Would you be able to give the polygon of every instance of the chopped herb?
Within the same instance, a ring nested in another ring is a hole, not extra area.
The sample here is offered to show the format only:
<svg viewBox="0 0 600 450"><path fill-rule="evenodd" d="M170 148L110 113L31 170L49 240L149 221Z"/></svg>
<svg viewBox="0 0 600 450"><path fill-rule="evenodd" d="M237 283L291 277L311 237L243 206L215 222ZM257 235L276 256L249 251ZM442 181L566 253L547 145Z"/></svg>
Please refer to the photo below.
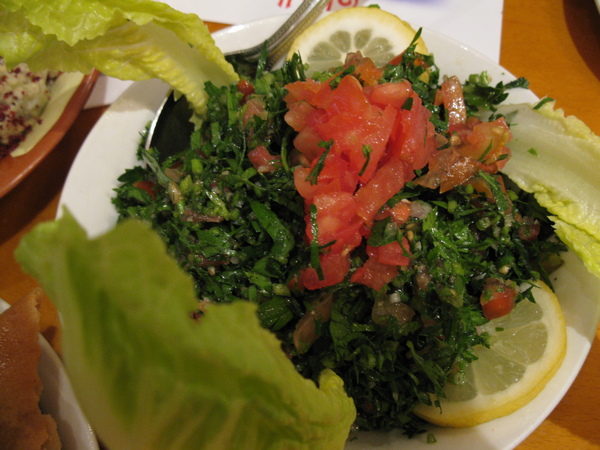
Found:
<svg viewBox="0 0 600 450"><path fill-rule="evenodd" d="M324 166L325 160L331 149L333 145L333 141L325 142L323 141L319 143L320 147L325 149L320 156L318 162L308 175L306 180L310 182L310 184L317 184L319 175Z"/></svg>
<svg viewBox="0 0 600 450"><path fill-rule="evenodd" d="M412 97L408 97L402 106L402 109L407 110L411 110L414 102L414 98Z"/></svg>
<svg viewBox="0 0 600 450"><path fill-rule="evenodd" d="M546 103L554 101L554 99L547 97L538 102L533 108L535 110L536 110L542 107Z"/></svg>
<svg viewBox="0 0 600 450"><path fill-rule="evenodd" d="M320 263L319 255L320 253L320 248L318 244L318 234L317 211L317 207L313 203L310 207L310 214L311 232L313 239L310 248L310 266L317 271L319 279L323 279L324 277Z"/></svg>
<svg viewBox="0 0 600 450"><path fill-rule="evenodd" d="M363 145L362 151L365 158L365 162L359 173L359 176L362 176L367 168L368 164L369 166L371 151L372 153L372 149L371 147L367 145Z"/></svg>

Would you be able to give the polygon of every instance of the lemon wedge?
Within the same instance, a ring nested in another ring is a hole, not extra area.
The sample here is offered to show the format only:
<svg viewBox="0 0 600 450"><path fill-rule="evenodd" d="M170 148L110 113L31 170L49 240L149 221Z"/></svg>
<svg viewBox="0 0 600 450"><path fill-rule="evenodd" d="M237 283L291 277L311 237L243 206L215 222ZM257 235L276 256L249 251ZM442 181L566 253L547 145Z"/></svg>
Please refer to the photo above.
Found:
<svg viewBox="0 0 600 450"><path fill-rule="evenodd" d="M305 63L309 63L310 73L326 70L343 65L347 53L360 51L363 56L371 58L375 62L376 66L381 67L400 54L409 46L415 37L416 33L415 29L406 22L392 14L375 7L352 7L339 10L328 15L309 27L293 42L288 54L288 60L293 53L299 53ZM427 48L423 40L419 37L416 44L416 51L423 54L428 54Z"/></svg>
<svg viewBox="0 0 600 450"><path fill-rule="evenodd" d="M535 398L560 367L566 351L566 327L561 307L555 294L543 282L537 282L533 292L536 303L525 300L521 301L510 314L491 321L483 326L481 330L490 333L490 348L480 346L473 348L478 359L466 367L464 381L459 384L448 384L445 388L447 398L441 400L441 408L419 404L415 410L416 414L426 420L437 425L453 427L470 427L511 413L522 407Z"/></svg>

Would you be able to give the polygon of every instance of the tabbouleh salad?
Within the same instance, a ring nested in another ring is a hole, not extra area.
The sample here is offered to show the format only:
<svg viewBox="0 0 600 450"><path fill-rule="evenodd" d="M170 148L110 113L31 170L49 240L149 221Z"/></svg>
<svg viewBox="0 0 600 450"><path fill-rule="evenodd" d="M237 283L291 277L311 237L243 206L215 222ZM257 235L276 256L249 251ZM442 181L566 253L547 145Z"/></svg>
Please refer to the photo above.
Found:
<svg viewBox="0 0 600 450"><path fill-rule="evenodd" d="M382 69L359 54L349 54L345 66L307 78L301 58L296 55L279 69L267 72L263 62L242 74L240 83L220 88L207 82L208 114L201 126L191 136L188 149L168 158L140 145L139 156L145 163L124 172L114 202L121 219L132 217L151 222L180 264L194 279L200 306L193 316L200 319L206 302L255 302L260 323L278 336L284 350L302 375L315 380L324 368L330 368L342 378L357 407L356 428L367 430L400 428L410 436L422 430L424 423L411 412L416 402L432 403L429 394L442 395L446 381L459 380L462 367L473 359L472 347L487 344L488 335L478 333L478 325L510 311L516 302L532 300L529 290L517 287L538 278L551 285L548 274L560 264L559 253L566 248L554 235L546 213L529 194L521 191L499 172L510 156L505 144L511 138L508 124L493 112L507 96L507 89L528 87L525 79L491 85L485 73L472 75L467 81L441 77L432 56L417 54L412 46ZM485 122L478 117L483 109L491 115Z"/></svg>

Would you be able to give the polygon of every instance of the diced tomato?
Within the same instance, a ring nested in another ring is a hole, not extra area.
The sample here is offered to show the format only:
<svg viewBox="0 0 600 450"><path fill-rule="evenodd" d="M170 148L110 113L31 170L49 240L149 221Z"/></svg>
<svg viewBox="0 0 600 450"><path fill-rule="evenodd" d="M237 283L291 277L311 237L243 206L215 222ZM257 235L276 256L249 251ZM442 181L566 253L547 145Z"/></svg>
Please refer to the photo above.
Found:
<svg viewBox="0 0 600 450"><path fill-rule="evenodd" d="M414 91L410 82L406 80L394 83L385 83L366 88L365 91L371 103L383 108L388 105L393 107L398 110L402 109L408 99Z"/></svg>
<svg viewBox="0 0 600 450"><path fill-rule="evenodd" d="M489 171L495 172L503 167L508 159L502 160L502 155L507 155L509 151L505 144L510 140L511 134L509 128L504 118L499 118L492 122L481 122L474 125L472 129L462 140L461 144L456 147L457 151L462 155L471 158L491 167Z"/></svg>
<svg viewBox="0 0 600 450"><path fill-rule="evenodd" d="M352 194L343 192L331 192L329 193L319 194L312 200L317 209L318 242L321 246L329 244L328 251L333 252L337 252L350 251L359 245L362 239L360 232L361 223L356 215L356 205ZM307 222L307 235L312 242L314 238L311 231L311 223Z"/></svg>
<svg viewBox="0 0 600 450"><path fill-rule="evenodd" d="M436 152L430 160L427 173L415 181L416 184L433 189L439 187L441 192L445 192L468 181L480 170L484 170L485 166L473 159L461 155L452 147Z"/></svg>
<svg viewBox="0 0 600 450"><path fill-rule="evenodd" d="M442 82L441 89L444 106L447 112L448 123L450 127L457 124L462 124L466 122L467 118L466 107L464 99L464 95L461 83L457 76L452 76Z"/></svg>
<svg viewBox="0 0 600 450"><path fill-rule="evenodd" d="M359 81L354 76L345 76L334 90L324 82L321 89L312 89L312 106L293 103L286 119L293 128L299 132L295 140L295 147L311 161L319 154L318 145L321 141L334 141L340 150L347 155L354 171L361 173L361 182L367 181L376 169L379 160L383 154L393 126L396 112L393 108L380 108L370 103ZM297 84L293 83L294 87L290 89L296 99L302 91Z"/></svg>
<svg viewBox="0 0 600 450"><path fill-rule="evenodd" d="M537 239L539 235L541 229L541 225L539 221L531 217L525 217L520 219L520 226L518 230L518 235L521 240L529 241L533 241Z"/></svg>
<svg viewBox="0 0 600 450"><path fill-rule="evenodd" d="M305 353L318 338L316 323L317 321L328 322L330 319L335 297L331 293L311 306L297 323L293 333L293 340L295 347L299 353Z"/></svg>
<svg viewBox="0 0 600 450"><path fill-rule="evenodd" d="M486 180L479 176L475 176L469 180L467 184L471 185L478 194L485 196L487 200L491 203L495 203L497 201L490 185ZM498 185L506 200L509 206L509 210L508 212L512 211L512 202L509 197L507 191L504 181L503 177L497 174L493 175L495 181ZM519 220L519 216L517 214L516 219Z"/></svg>
<svg viewBox="0 0 600 450"><path fill-rule="evenodd" d="M294 182L297 190L304 199L305 205L309 205L313 203L315 197L319 195L332 194L342 192L342 179L331 179L327 181L323 180L315 184L311 183L309 177L311 170L310 168L297 168L294 174Z"/></svg>
<svg viewBox="0 0 600 450"><path fill-rule="evenodd" d="M255 116L257 116L264 120L267 118L267 113L264 101L261 97L251 97L245 104L243 108L242 117L242 122L245 127L249 120Z"/></svg>
<svg viewBox="0 0 600 450"><path fill-rule="evenodd" d="M377 171L371 180L365 185L358 189L355 195L357 206L357 213L363 220L367 224L371 223L377 212L390 198L401 190L404 185L404 181L405 163L397 158L391 159Z"/></svg>
<svg viewBox="0 0 600 450"><path fill-rule="evenodd" d="M296 188L300 194L305 200L305 203L312 203L314 197L321 193L345 192L350 193L354 193L358 180L358 174L349 169L349 162L336 153L330 152L325 160L324 166L320 171L314 166L318 163L318 159L313 160L313 164L309 167L297 167L294 173L294 181ZM318 170L317 183L311 178L313 170Z"/></svg>
<svg viewBox="0 0 600 450"><path fill-rule="evenodd" d="M396 112L393 108L387 107L383 110L375 106L371 106L359 116L351 112L346 112L335 115L329 121L315 126L321 136L327 141L332 140L337 144L341 152L347 154L352 170L359 174L361 182L367 182L376 170L379 161L383 155L394 124Z"/></svg>
<svg viewBox="0 0 600 450"><path fill-rule="evenodd" d="M517 287L515 283L509 280L504 280L490 277L486 279L482 293L480 297L480 302L482 306L484 316L490 320L507 315L514 309L517 292Z"/></svg>
<svg viewBox="0 0 600 450"><path fill-rule="evenodd" d="M359 81L354 76L346 75L339 83L334 90L326 83L327 88L323 88L317 93L313 99L313 105L319 108L325 109L330 116L336 115L342 113L346 113L359 116L365 114L369 109L370 105L361 85Z"/></svg>
<svg viewBox="0 0 600 450"><path fill-rule="evenodd" d="M351 165L343 155L336 151L328 153L324 166L320 172L318 177L319 183L330 183L337 180L339 183L339 190L353 194L359 181L359 177L357 172L352 170Z"/></svg>
<svg viewBox="0 0 600 450"><path fill-rule="evenodd" d="M401 53L394 58L387 64L391 65L399 65L402 61L404 56L404 52ZM414 61L414 63L415 67L422 66L426 68L428 67L424 60L421 56L417 55L417 56Z"/></svg>
<svg viewBox="0 0 600 450"><path fill-rule="evenodd" d="M452 165L448 167L446 171L443 175L440 182L440 192L442 193L448 191L470 179L479 171L483 169L482 165L473 159L459 156Z"/></svg>
<svg viewBox="0 0 600 450"><path fill-rule="evenodd" d="M294 139L294 146L307 160L309 164L315 159L319 157L324 150L324 148L320 146L322 139L318 132L313 128L307 126L298 133Z"/></svg>
<svg viewBox="0 0 600 450"><path fill-rule="evenodd" d="M288 92L284 97L283 100L289 105L296 102L305 101L311 104L313 96L322 88L322 83L319 82L312 79L308 79L305 81L300 81L289 83L285 87Z"/></svg>
<svg viewBox="0 0 600 450"><path fill-rule="evenodd" d="M327 121L329 118L328 112L324 109L320 108L316 108L306 116L306 126L308 127L315 128L316 125Z"/></svg>
<svg viewBox="0 0 600 450"><path fill-rule="evenodd" d="M400 201L390 209L390 213L394 222L399 225L401 225L407 222L410 216L411 211L411 207L409 202L404 201Z"/></svg>
<svg viewBox="0 0 600 450"><path fill-rule="evenodd" d="M255 92L254 87L250 81L246 79L240 79L237 84L237 87L240 92L246 97L254 93Z"/></svg>
<svg viewBox="0 0 600 450"><path fill-rule="evenodd" d="M272 155L264 145L259 145L254 149L248 152L248 158L253 165L259 173L271 173L276 171L281 165L281 155Z"/></svg>
<svg viewBox="0 0 600 450"><path fill-rule="evenodd" d="M493 201L494 195L491 190L489 183L485 181L482 177L476 176L469 180L467 184L473 187L475 192L476 192L480 195L485 196L489 201ZM498 181L502 180L500 177Z"/></svg>
<svg viewBox="0 0 600 450"><path fill-rule="evenodd" d="M351 277L351 282L365 285L372 288L377 291L379 291L387 284L393 280L398 273L398 269L397 266L385 264L382 263L375 258L369 258L366 262L353 273Z"/></svg>
<svg viewBox="0 0 600 450"><path fill-rule="evenodd" d="M284 116L284 120L297 132L302 131L307 125L307 117L316 109L306 101L301 101L293 103L288 106L288 110Z"/></svg>
<svg viewBox="0 0 600 450"><path fill-rule="evenodd" d="M503 160L503 155L507 155L509 151L506 144L510 138L510 131L503 117L491 122L482 122L477 119L467 121L467 123L455 125L454 132L457 138L450 147L433 154L429 162L428 173L419 179L416 183L431 188L440 187L440 192L444 192L467 182L471 182L471 178L480 170L495 173L502 168L508 159Z"/></svg>
<svg viewBox="0 0 600 450"><path fill-rule="evenodd" d="M383 75L383 70L378 68L370 58L361 56L363 55L359 52L351 53L347 55L344 67L354 66L354 76L360 80L364 86L376 86Z"/></svg>
<svg viewBox="0 0 600 450"><path fill-rule="evenodd" d="M423 105L421 100L414 92L408 97L412 99L411 109L403 108L399 109L390 141L390 147L389 154L396 155L406 162L411 172L423 168L427 163L432 154L436 151L435 134L434 126L430 121L431 112Z"/></svg>
<svg viewBox="0 0 600 450"><path fill-rule="evenodd" d="M153 182L148 180L144 180L142 181L137 181L133 183L133 186L146 192L151 196L154 201L156 194L154 190L155 186L157 185Z"/></svg>
<svg viewBox="0 0 600 450"><path fill-rule="evenodd" d="M313 202L317 209L318 241L320 245L324 245L334 240L339 231L348 226L356 214L356 204L352 194L345 192L333 192L331 193L319 194L314 197ZM309 234L309 237L315 238Z"/></svg>
<svg viewBox="0 0 600 450"><path fill-rule="evenodd" d="M316 185L310 183L309 178L311 171L311 167L297 167L294 172L294 181L295 187L299 194L306 200L304 202L311 201L318 189Z"/></svg>
<svg viewBox="0 0 600 450"><path fill-rule="evenodd" d="M392 242L378 247L371 247L371 251L376 259L380 262L384 264L396 266L407 266L410 262L410 253L408 241L404 238L401 245L397 240ZM369 252L369 245L366 250Z"/></svg>
<svg viewBox="0 0 600 450"><path fill-rule="evenodd" d="M312 290L334 285L343 281L350 268L350 258L348 254L336 253L329 252L320 256L320 264L323 274L323 279L319 279L319 276L315 268L310 267L302 270L300 276L300 283L307 289Z"/></svg>

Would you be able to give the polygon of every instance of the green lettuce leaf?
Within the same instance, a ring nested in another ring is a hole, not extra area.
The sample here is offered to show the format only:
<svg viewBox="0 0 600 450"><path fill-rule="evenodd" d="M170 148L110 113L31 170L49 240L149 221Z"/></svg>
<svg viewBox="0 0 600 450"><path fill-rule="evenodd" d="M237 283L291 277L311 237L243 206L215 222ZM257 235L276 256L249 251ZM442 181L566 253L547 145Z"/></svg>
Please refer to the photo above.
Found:
<svg viewBox="0 0 600 450"><path fill-rule="evenodd" d="M110 76L127 80L162 79L179 92L184 94L199 114L204 114L206 95L203 84L209 80L219 86L237 81L238 77L217 46L204 22L194 14L184 14L163 3L146 0L122 0L118 2L99 0L6 0L0 8L0 52L9 68L23 61L33 70L51 69L60 71L89 73L94 68Z"/></svg>
<svg viewBox="0 0 600 450"><path fill-rule="evenodd" d="M63 321L63 349L65 362L76 394L89 420L103 442L111 449L218 448L290 448L330 449L343 447L355 417L354 402L345 394L342 380L331 371L323 371L319 387L299 375L273 335L259 325L253 304L245 302L223 305L209 305L204 315L196 321L189 316L197 305L191 280L168 254L160 238L142 222L125 221L103 236L91 241L67 210L61 219L40 225L22 239L15 255L25 270L34 276L57 305Z"/></svg>
<svg viewBox="0 0 600 450"><path fill-rule="evenodd" d="M497 112L505 115L511 124L513 139L509 144L512 154L511 159L502 171L521 188L534 194L539 203L551 212L558 236L578 254L590 272L600 277L600 179L598 172L600 165L600 137L596 135L580 120L573 116L565 117L564 111L554 108L554 102L547 102L537 110L526 104L501 106Z"/></svg>

